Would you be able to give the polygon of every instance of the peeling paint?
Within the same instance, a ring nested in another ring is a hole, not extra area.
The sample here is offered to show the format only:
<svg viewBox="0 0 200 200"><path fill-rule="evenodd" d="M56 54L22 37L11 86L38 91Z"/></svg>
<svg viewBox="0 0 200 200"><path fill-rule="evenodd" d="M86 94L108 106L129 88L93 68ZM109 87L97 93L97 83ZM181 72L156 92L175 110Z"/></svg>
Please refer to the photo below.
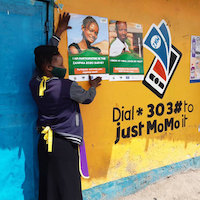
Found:
<svg viewBox="0 0 200 200"><path fill-rule="evenodd" d="M62 10L64 6L63 4L58 4L59 8Z"/></svg>
<svg viewBox="0 0 200 200"><path fill-rule="evenodd" d="M160 179L165 177L168 178L177 173L188 170L192 168L193 169L200 168L200 157L195 157L195 163L193 159L189 159L178 163L176 163L159 168L131 176L123 178L93 187L89 189L83 191L83 199L85 200L89 200L93 199L98 200L102 199L102 196L104 196L103 199L110 200L117 199L120 197L129 195L134 193L148 186L149 185L154 183Z"/></svg>
<svg viewBox="0 0 200 200"><path fill-rule="evenodd" d="M55 2L54 4L54 8L59 8L57 4Z"/></svg>
<svg viewBox="0 0 200 200"><path fill-rule="evenodd" d="M64 4L58 4L58 6L55 2L54 4L54 8L58 9L57 10L57 13L61 13L59 12L64 8Z"/></svg>
<svg viewBox="0 0 200 200"><path fill-rule="evenodd" d="M36 1L37 0L30 0L31 4L34 5Z"/></svg>

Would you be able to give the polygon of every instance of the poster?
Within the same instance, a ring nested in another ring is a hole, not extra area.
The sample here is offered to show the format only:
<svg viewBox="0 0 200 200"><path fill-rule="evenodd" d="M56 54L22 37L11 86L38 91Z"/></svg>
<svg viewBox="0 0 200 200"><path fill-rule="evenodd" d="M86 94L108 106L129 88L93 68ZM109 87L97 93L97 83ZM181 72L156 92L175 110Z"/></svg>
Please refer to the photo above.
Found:
<svg viewBox="0 0 200 200"><path fill-rule="evenodd" d="M109 37L110 47L109 51L110 61L110 75L109 80L112 81L124 81L143 80L144 76L143 63L143 46L142 37L143 29L141 25L135 23L129 22L117 21L111 20L109 24Z"/></svg>
<svg viewBox="0 0 200 200"><path fill-rule="evenodd" d="M200 62L199 64L200 60L200 36L191 36L191 49L190 53L191 51L190 60L190 83L200 82Z"/></svg>
<svg viewBox="0 0 200 200"><path fill-rule="evenodd" d="M70 13L71 19L70 17L69 25L73 28L67 30L68 51L69 69L69 79L76 81L85 81L89 80L88 77L89 74L94 78L100 75L104 81L109 79L108 58L109 41L108 40L108 19L101 17L84 15L74 14Z"/></svg>

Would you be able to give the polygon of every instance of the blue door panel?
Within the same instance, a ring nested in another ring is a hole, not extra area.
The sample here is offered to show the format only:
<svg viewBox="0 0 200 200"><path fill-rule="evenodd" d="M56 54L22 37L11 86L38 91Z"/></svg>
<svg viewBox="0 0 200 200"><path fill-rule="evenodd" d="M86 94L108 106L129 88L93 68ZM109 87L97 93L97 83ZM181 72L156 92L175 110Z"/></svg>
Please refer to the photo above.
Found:
<svg viewBox="0 0 200 200"><path fill-rule="evenodd" d="M32 99L28 84L32 76L33 71L35 67L34 60L34 48L39 45L46 43L46 33L44 33L44 26L46 19L46 3L37 1L19 0L0 0L0 67L1 65L0 74L0 135L1 133L0 148L0 199L5 200L15 199L19 200L23 199L28 200L33 200L37 199L38 174L37 165L36 146L38 135L35 130L35 126L37 111L36 107Z"/></svg>

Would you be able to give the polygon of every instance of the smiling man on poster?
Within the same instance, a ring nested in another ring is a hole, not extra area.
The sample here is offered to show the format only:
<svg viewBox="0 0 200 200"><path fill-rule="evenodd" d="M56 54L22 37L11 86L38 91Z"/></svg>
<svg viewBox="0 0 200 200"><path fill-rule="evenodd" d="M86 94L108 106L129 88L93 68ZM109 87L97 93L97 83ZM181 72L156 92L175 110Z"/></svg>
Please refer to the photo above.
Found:
<svg viewBox="0 0 200 200"><path fill-rule="evenodd" d="M122 53L126 52L131 53L127 44L125 41L127 38L127 26L126 22L118 21L117 20L115 24L115 28L117 35L117 37L115 41L111 44L110 49L110 56L117 56L121 54Z"/></svg>

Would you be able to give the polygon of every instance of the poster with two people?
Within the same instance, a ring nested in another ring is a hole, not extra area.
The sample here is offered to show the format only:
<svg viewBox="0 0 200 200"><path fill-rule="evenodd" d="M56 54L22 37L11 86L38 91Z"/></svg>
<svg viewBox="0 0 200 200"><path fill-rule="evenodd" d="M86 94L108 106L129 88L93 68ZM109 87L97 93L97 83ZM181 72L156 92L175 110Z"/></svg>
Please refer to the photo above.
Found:
<svg viewBox="0 0 200 200"><path fill-rule="evenodd" d="M68 51L69 69L69 79L77 81L88 81L88 73L94 78L98 76L101 76L103 80L118 81L143 80L144 76L143 65L143 56L142 33L143 31L142 26L136 23L111 20L109 23L107 18L94 16L71 14L69 25L73 28L67 30Z"/></svg>

